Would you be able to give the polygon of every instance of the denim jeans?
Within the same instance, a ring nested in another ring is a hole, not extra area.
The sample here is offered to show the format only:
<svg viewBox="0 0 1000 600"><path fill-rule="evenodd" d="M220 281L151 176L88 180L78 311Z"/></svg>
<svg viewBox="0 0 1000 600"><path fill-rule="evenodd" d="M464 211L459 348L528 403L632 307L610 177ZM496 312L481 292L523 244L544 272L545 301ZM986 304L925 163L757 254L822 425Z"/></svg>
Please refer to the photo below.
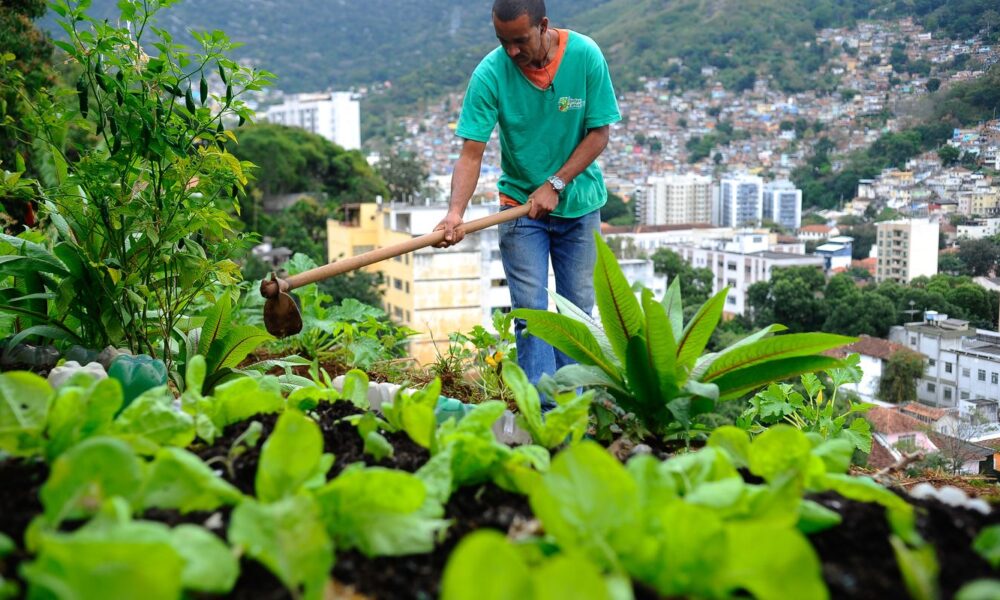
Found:
<svg viewBox="0 0 1000 600"><path fill-rule="evenodd" d="M564 218L549 216L538 220L522 217L499 226L500 253L510 293L513 308L547 309L549 300L547 290L550 256L555 278L556 292L569 300L589 315L592 311L594 303L593 272L596 259L594 231L600 229L600 210L575 218ZM553 374L557 369L574 361L539 338L525 334L525 322L521 319L515 319L515 335L518 363L531 383L537 383L543 374Z"/></svg>

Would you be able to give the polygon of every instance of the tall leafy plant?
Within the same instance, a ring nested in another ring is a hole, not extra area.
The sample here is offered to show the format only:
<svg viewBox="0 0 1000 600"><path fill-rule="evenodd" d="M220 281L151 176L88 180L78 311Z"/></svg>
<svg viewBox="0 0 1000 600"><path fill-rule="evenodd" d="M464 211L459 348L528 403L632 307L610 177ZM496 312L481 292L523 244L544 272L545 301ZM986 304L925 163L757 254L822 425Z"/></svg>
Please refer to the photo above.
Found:
<svg viewBox="0 0 1000 600"><path fill-rule="evenodd" d="M717 353L702 354L722 315L729 289L725 288L705 302L685 324L679 283L675 278L662 300L657 302L647 288L637 298L607 245L596 232L598 250L594 278L596 300L600 315L600 324L562 297L555 297L561 314L540 310L518 309L511 314L526 321L528 333L546 341L580 363L564 367L558 377L573 386L594 385L605 386L623 408L635 414L650 431L660 435L691 431L696 416L712 411L717 401L737 398L771 382L839 366L841 362L818 353L853 342L855 338L819 333L775 335L786 328L774 324Z"/></svg>
<svg viewBox="0 0 1000 600"><path fill-rule="evenodd" d="M174 42L169 32L154 25L155 13L168 4L126 0L117 3L122 15L118 23L94 20L85 13L89 3L58 0L52 6L68 39L56 42L81 72L69 104L55 93L26 101L33 109L23 125L49 154L55 173L55 187L46 190L43 206L57 232L53 252L66 272L45 280L56 301L73 312L92 346L124 343L134 350L170 358L167 350L174 327L193 301L216 285L229 286L239 281L239 269L231 259L244 251L250 241L236 231L231 211L239 212L238 196L246 186L248 165L225 150L225 143L236 139L228 128L251 118L253 113L239 97L246 91L261 89L272 75L242 67L224 55L234 46L221 31L193 34L201 49L196 52ZM91 147L65 148L66 133L70 127L83 127L97 142ZM210 91L209 78L222 83Z"/></svg>

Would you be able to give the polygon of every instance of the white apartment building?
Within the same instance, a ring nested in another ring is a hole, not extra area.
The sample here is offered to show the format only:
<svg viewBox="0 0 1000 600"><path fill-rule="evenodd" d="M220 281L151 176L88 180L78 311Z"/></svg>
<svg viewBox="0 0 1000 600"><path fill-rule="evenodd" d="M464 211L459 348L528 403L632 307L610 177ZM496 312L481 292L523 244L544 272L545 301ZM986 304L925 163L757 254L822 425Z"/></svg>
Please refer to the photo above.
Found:
<svg viewBox="0 0 1000 600"><path fill-rule="evenodd" d="M957 226L957 239L963 239L976 240L1000 234L1000 217L977 219L967 224Z"/></svg>
<svg viewBox="0 0 1000 600"><path fill-rule="evenodd" d="M695 174L667 174L660 176L650 176L647 181L646 199L640 210L639 221L645 225L669 225L699 223L711 223L712 211L711 178Z"/></svg>
<svg viewBox="0 0 1000 600"><path fill-rule="evenodd" d="M912 219L881 222L877 224L877 237L876 241L877 253L876 283L891 280L904 285L919 276L934 276L938 271L938 246L939 226L937 222L924 219Z"/></svg>
<svg viewBox="0 0 1000 600"><path fill-rule="evenodd" d="M634 249L635 253L648 256L653 254L658 249L665 246L684 244L700 245L705 240L711 240L734 235L736 230L732 228L719 228L707 224L667 225L648 226L642 225L631 227L604 225L602 227L602 234L610 244L616 238L620 239L623 247Z"/></svg>
<svg viewBox="0 0 1000 600"><path fill-rule="evenodd" d="M793 183L787 180L776 180L765 185L763 191L762 218L776 223L789 230L797 230L801 225L802 201L802 191L796 188Z"/></svg>
<svg viewBox="0 0 1000 600"><path fill-rule="evenodd" d="M720 179L717 190L717 209L713 216L717 217L713 222L719 226L738 227L746 226L759 227L763 217L763 180L760 176L742 175L736 175Z"/></svg>
<svg viewBox="0 0 1000 600"><path fill-rule="evenodd" d="M768 234L756 232L741 232L727 239L705 240L700 246L690 245L667 246L696 268L709 268L713 273L712 293L716 293L728 286L730 291L727 297L724 312L730 315L745 314L748 305L747 294L749 287L755 283L769 280L774 269L797 266L810 266L823 269L825 260L821 257L773 251Z"/></svg>
<svg viewBox="0 0 1000 600"><path fill-rule="evenodd" d="M323 93L300 94L288 96L282 104L267 108L266 119L270 122L301 128L321 136L339 145L347 150L357 150L361 148L360 125L360 103L350 92L327 92Z"/></svg>
<svg viewBox="0 0 1000 600"><path fill-rule="evenodd" d="M893 327L890 333L890 339L928 357L927 368L922 378L918 380L917 397L923 403L946 408L957 408L965 417L974 412L982 416L996 418L996 404L1000 397L1000 334L994 331L970 328L968 321L948 318L933 311L926 311L924 321Z"/></svg>

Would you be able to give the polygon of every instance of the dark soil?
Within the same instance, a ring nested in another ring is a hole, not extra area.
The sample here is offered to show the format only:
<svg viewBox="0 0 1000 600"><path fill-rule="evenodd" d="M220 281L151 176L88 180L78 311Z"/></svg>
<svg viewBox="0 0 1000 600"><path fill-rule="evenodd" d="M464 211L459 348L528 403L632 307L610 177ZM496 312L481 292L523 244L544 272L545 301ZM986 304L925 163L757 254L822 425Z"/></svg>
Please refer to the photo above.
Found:
<svg viewBox="0 0 1000 600"><path fill-rule="evenodd" d="M324 451L333 454L335 458L334 466L328 474L328 478L334 477L350 464L361 462L369 466L379 466L413 472L425 463L429 457L428 451L414 443L405 433L392 433L385 436L396 450L393 456L377 461L370 455L364 453L364 443L353 424L341 419L363 412L347 402L320 405L315 411L324 439ZM210 447L193 448L194 452L202 459L221 469L223 476L245 494L254 495L254 483L262 445L274 428L278 415L259 415L253 419L261 423L262 433L255 446L238 455L229 467L225 466L226 459L234 442L249 427L249 422L238 423L225 428L221 437Z"/></svg>
<svg viewBox="0 0 1000 600"><path fill-rule="evenodd" d="M851 501L831 491L810 498L841 515L844 521L840 525L809 537L823 565L823 575L833 599L876 599L909 598L889 540L891 533L884 509L879 504ZM940 569L941 598L952 598L959 588L975 579L995 576L988 563L971 548L975 537L986 526L1000 523L1000 512L997 508L989 515L943 504L936 500L917 500L907 497L908 501L916 507L917 527L922 537L934 545Z"/></svg>
<svg viewBox="0 0 1000 600"><path fill-rule="evenodd" d="M44 511L38 495L40 488L48 476L48 467L44 462L15 459L0 462L0 532L10 537L18 548L11 554L0 559L0 578L18 581L17 570L20 563L30 558L23 549L25 531L33 518Z"/></svg>

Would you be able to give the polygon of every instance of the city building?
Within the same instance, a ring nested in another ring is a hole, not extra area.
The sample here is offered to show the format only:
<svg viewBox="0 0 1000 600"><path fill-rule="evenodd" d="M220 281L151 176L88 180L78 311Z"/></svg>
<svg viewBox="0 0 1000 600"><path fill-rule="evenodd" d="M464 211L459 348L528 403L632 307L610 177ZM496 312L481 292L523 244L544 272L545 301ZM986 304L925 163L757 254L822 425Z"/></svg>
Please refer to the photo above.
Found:
<svg viewBox="0 0 1000 600"><path fill-rule="evenodd" d="M859 366L862 370L862 380L857 383L845 384L842 389L853 392L866 402L875 402L878 392L879 382L885 367L893 354L900 351L910 352L904 345L888 341L884 339L861 335L857 342L828 352L832 356L843 358L853 354L858 354L860 359Z"/></svg>
<svg viewBox="0 0 1000 600"><path fill-rule="evenodd" d="M760 176L744 175L736 175L722 178L717 186L717 206L715 223L720 226L729 227L759 227L763 218L763 180Z"/></svg>
<svg viewBox="0 0 1000 600"><path fill-rule="evenodd" d="M802 191L796 188L793 183L787 180L776 180L765 185L763 192L763 219L771 221L790 231L796 231L801 225L802 199Z"/></svg>
<svg viewBox="0 0 1000 600"><path fill-rule="evenodd" d="M892 327L889 338L928 357L927 368L922 378L918 380L917 395L919 401L933 406L958 409L964 417L974 414L988 421L997 421L997 403L1000 398L1000 334L994 331L971 328L966 320L951 319L934 311L926 311L923 321Z"/></svg>
<svg viewBox="0 0 1000 600"><path fill-rule="evenodd" d="M801 226L796 234L798 238L803 241L810 241L817 242L825 240L831 237L838 236L840 232L839 228L835 226L817 224L811 225Z"/></svg>
<svg viewBox="0 0 1000 600"><path fill-rule="evenodd" d="M877 223L876 245L877 252L876 283L890 280L904 285L919 276L934 276L938 271L938 247L939 225L936 221L924 219L886 221Z"/></svg>
<svg viewBox="0 0 1000 600"><path fill-rule="evenodd" d="M821 257L774 251L769 234L758 232L740 232L729 238L702 241L698 246L691 244L667 246L694 267L710 269L713 273L712 294L717 293L726 287L730 289L723 312L730 316L745 314L748 306L747 293L750 286L755 283L769 280L774 269L798 266L810 266L823 269L825 260Z"/></svg>
<svg viewBox="0 0 1000 600"><path fill-rule="evenodd" d="M322 93L300 94L287 96L282 104L269 107L266 112L266 119L270 122L301 128L321 136L348 150L357 150L361 147L360 124L360 103L350 92L326 92Z"/></svg>
<svg viewBox="0 0 1000 600"><path fill-rule="evenodd" d="M830 238L815 249L815 254L824 258L825 264L825 269L828 273L832 271L841 271L850 269L852 264L852 258L853 238L848 236L836 236Z"/></svg>
<svg viewBox="0 0 1000 600"><path fill-rule="evenodd" d="M460 244L447 248L426 248L369 266L368 271L382 271L385 279L384 309L393 320L421 332L411 338L409 354L422 364L433 362L439 353L447 351L449 333L470 330L478 324L491 328L493 310L510 311L510 297L499 254L496 227L466 235ZM328 257L332 261L405 241L432 231L446 211L446 205L416 206L404 204L364 203L345 206L345 221L327 221ZM466 211L465 220L480 218L497 211L497 204L472 204Z"/></svg>
<svg viewBox="0 0 1000 600"><path fill-rule="evenodd" d="M648 177L646 198L640 210L639 221L645 225L669 225L699 223L712 223L711 181L709 177L692 174L668 174Z"/></svg>
<svg viewBox="0 0 1000 600"><path fill-rule="evenodd" d="M957 225L957 237L959 240L963 239L976 240L994 236L1000 233L1000 217L975 219L961 225Z"/></svg>

